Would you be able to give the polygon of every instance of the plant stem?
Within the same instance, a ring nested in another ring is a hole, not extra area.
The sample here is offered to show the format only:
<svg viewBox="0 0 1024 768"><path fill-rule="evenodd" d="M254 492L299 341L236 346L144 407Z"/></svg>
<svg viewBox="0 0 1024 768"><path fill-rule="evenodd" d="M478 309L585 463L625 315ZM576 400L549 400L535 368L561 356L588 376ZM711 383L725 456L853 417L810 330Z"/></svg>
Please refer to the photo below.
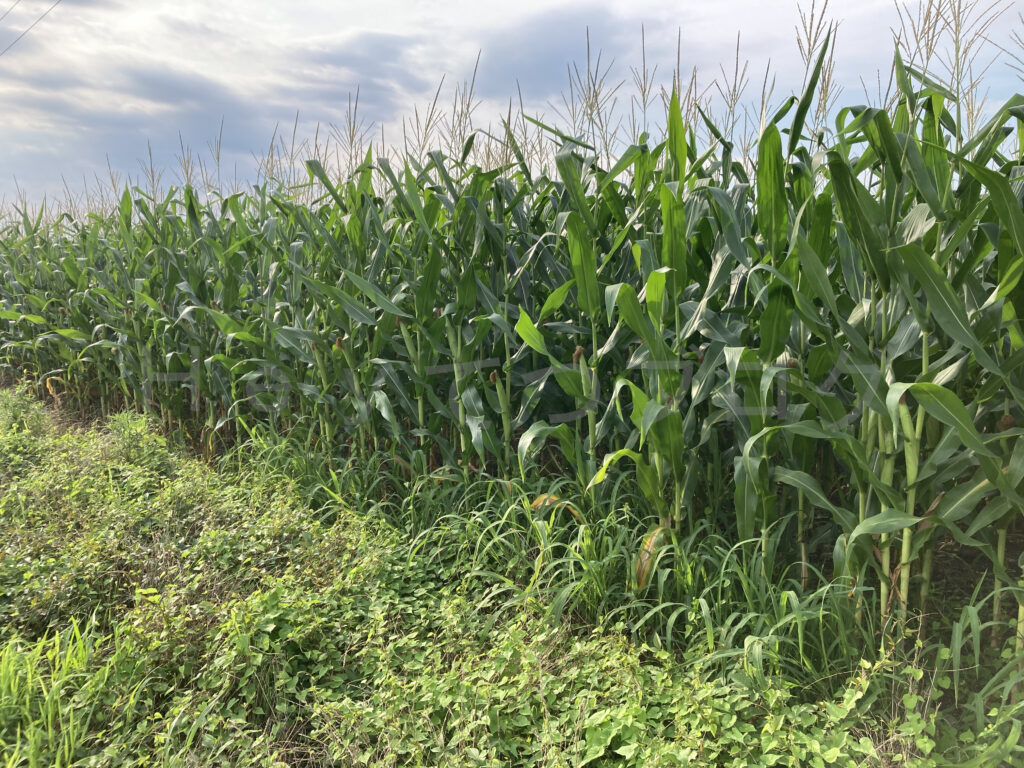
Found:
<svg viewBox="0 0 1024 768"><path fill-rule="evenodd" d="M904 400L899 406L899 413L901 425L904 435L904 447L907 491L905 513L909 516L914 516L917 490L915 485L917 481L919 464L918 441L916 430L910 415L909 407ZM908 526L903 529L900 568L900 592L901 602L900 615L901 623L906 624L908 615L911 573L911 563L913 540L913 526Z"/></svg>
<svg viewBox="0 0 1024 768"><path fill-rule="evenodd" d="M992 648L996 648L999 642L1001 613L1002 583L997 573L994 577L993 613L992 618L993 623L990 644ZM1002 525L997 530L997 538L996 559L1001 568L1005 568L1005 562L1008 526Z"/></svg>

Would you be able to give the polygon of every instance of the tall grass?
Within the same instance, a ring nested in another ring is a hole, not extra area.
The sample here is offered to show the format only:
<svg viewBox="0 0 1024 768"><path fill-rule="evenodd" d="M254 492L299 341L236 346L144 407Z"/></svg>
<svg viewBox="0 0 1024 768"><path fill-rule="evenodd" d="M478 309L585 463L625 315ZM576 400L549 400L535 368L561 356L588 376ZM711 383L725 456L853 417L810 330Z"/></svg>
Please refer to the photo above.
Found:
<svg viewBox="0 0 1024 768"><path fill-rule="evenodd" d="M93 711L76 705L74 697L83 686L83 678L92 677L98 637L90 625L83 629L73 625L63 633L31 642L7 641L0 649L0 748L7 766L36 765L70 766L76 763L88 738Z"/></svg>

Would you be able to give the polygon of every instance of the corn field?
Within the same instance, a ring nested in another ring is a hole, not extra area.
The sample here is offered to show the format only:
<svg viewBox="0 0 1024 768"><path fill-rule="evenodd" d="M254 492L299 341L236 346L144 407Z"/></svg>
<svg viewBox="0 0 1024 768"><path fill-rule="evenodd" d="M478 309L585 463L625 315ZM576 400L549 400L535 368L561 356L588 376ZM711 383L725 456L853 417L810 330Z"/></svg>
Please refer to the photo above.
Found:
<svg viewBox="0 0 1024 768"><path fill-rule="evenodd" d="M1014 97L969 136L952 93L897 61L899 97L891 109L839 109L828 142L806 125L823 63L820 57L805 90L767 118L752 156L745 156L708 120L703 126L716 140L704 148L673 97L662 143L643 138L608 164L590 143L553 131L558 147L551 174L532 168L508 133L514 163L491 170L471 164L472 133L461 152L396 163L370 155L350 178L334 180L316 160L307 164L313 204L271 186L204 201L188 186L158 198L127 189L115 213L49 222L26 216L0 234L0 366L67 407L145 411L208 456L267 426L320 455L340 460L384 454L413 479L446 466L465 479L545 476L567 480L575 497L570 523L581 527L614 514L612 485L628 482L643 502L629 588L648 590L660 550L701 530L754 552L769 548L768 532L786 524L797 592L834 580L849 588L851 616L881 627L907 626L928 603L936 543L944 537L987 557L1002 589L991 606L997 633L1024 613L1019 565L1007 553L1008 532L1024 511L1024 316L1023 97Z"/></svg>

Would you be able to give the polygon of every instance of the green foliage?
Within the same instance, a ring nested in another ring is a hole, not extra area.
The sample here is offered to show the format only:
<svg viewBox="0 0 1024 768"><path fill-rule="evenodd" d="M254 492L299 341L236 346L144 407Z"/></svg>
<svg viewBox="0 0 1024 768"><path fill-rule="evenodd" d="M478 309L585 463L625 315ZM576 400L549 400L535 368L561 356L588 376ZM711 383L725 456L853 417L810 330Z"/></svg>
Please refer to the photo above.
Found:
<svg viewBox="0 0 1024 768"><path fill-rule="evenodd" d="M435 151L424 166L410 159L400 168L370 157L351 178L335 181L313 161L309 181L324 194L310 205L271 187L204 202L188 187L157 201L127 189L115 214L43 225L27 218L0 234L0 366L57 402L112 412L125 406L147 414L205 455L270 432L286 437L331 472L382 451L416 478L443 466L505 478L569 477L588 520L618 515L608 479L623 476L641 493L647 510L626 533L636 556L653 521L683 540L702 529L748 549L786 529L772 582L799 565L801 599L837 577L862 587L858 616L870 615L890 638L927 607L934 547L945 536L986 555L1009 595L1021 596L995 538L1022 507L1017 429L997 426L1024 421L1019 298L1024 226L1016 160L1000 152L1024 101L1014 96L969 140L948 95L897 61L901 97L888 111L858 107L839 110L830 138L803 135L817 77L812 76L788 126L780 110L743 168L725 139L701 148L672 100L665 143L634 146L607 169L587 145L560 133L552 176L515 166L489 171ZM125 450L146 452L124 429Z"/></svg>
<svg viewBox="0 0 1024 768"><path fill-rule="evenodd" d="M141 416L120 416L101 428L61 431L27 396L0 391L0 412L30 414L34 426L24 447L39 461L18 467L6 452L0 469L14 479L0 490L0 516L9 548L1 560L3 621L0 625L0 750L5 766L200 765L565 765L882 765L891 759L922 766L973 758L990 765L1016 754L1020 707L1003 706L969 724L947 721L935 699L953 686L950 653L942 677L929 686L920 667L891 655L829 685L832 691L817 698L786 683L786 670L772 670L771 636L744 644L723 607L739 603L724 584L757 567L715 550L725 542L688 547L693 580L708 577L703 594L718 583L720 603L695 633L715 635L712 649L693 641L685 651L630 641L628 623L585 625L551 619L555 586L581 576L565 572L574 550L600 571L600 544L575 543L560 531L559 514L582 527L563 502L532 506L526 489L493 481L471 484L453 506L453 489L428 476L397 509L379 508L399 523L406 507L445 506L447 525L425 529L412 539L370 517L358 517L336 502L314 513L269 462L222 474L172 453ZM557 555L543 562L536 588L509 602L508 580L490 569L521 546L537 550L541 522ZM501 501L534 521L522 543L467 539ZM601 579L596 577L561 607L563 617L583 611ZM27 434L12 418L0 436L0 445ZM624 529L623 520L592 528L595 540ZM363 474L341 474L335 488L353 491ZM898 702L898 717L877 717L878 702ZM281 455L269 445L263 458ZM746 616L767 607L750 604Z"/></svg>
<svg viewBox="0 0 1024 768"><path fill-rule="evenodd" d="M497 617L511 607L604 625L621 621L637 642L692 653L762 693L784 680L800 687L799 702L835 695L863 657L880 664L941 606L957 707L964 656L993 677L974 691L975 733L983 733L990 704L999 715L987 749L1015 749L1024 595L1013 554L1024 507L1023 224L1020 159L1003 153L1024 105L1015 95L970 137L949 92L896 59L897 99L888 110L853 106L836 112L834 131L805 134L825 53L823 45L805 91L764 127L756 152L743 159L706 118L713 145L699 148L673 97L662 144L643 139L607 168L589 145L559 132L551 174L519 165L489 171L435 151L426 163L369 158L351 178L336 181L312 161L309 184L324 193L308 205L285 189L265 187L203 202L187 187L157 200L127 189L115 213L43 224L26 217L0 234L0 369L60 406L119 414L102 442L54 433L36 407L11 399L0 407L0 520L4 536L0 612L8 625L34 638L52 637L74 622L110 634L126 611L161 603L176 627L178 606L201 606L186 625L221 652L223 671L171 647L163 652L201 678L217 745L254 732L250 717L279 718L248 747L257 752L294 727L280 702L317 687L336 657L321 647L322 596L336 586L314 553L344 543L345 501L377 513L404 534L400 545L439 564L427 591L494 589L485 602ZM932 591L939 546L955 546L993 574L994 596L950 608ZM171 457L150 425L208 457L244 445L229 461L274 468L273 481L227 484ZM642 728L635 712L609 731L599 720L577 730L613 752ZM182 743L167 735L160 748L192 750L201 717ZM942 670L942 649L929 646L920 667ZM325 509L310 517L298 498Z"/></svg>

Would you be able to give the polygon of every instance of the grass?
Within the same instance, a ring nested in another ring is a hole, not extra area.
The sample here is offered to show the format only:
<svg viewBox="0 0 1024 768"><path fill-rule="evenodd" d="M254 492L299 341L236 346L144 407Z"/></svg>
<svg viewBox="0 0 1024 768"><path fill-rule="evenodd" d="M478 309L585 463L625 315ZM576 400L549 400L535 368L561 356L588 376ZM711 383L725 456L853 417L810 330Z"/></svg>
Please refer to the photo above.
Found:
<svg viewBox="0 0 1024 768"><path fill-rule="evenodd" d="M752 686L738 659L714 659L697 647L683 656L627 640L623 623L598 626L550 621L543 601L508 602L500 582L467 568L471 553L450 550L441 539L411 545L396 529L337 504L314 510L303 505L294 485L254 459L243 473L218 472L168 449L143 417L123 415L95 427L61 427L26 395L0 391L0 518L5 546L0 564L0 691L0 750L6 765L445 765L454 760L465 765L750 765L773 757L782 763L840 765L867 759L883 765L886 732L863 705L893 674L887 665L868 665L825 701L805 701L771 679Z"/></svg>

